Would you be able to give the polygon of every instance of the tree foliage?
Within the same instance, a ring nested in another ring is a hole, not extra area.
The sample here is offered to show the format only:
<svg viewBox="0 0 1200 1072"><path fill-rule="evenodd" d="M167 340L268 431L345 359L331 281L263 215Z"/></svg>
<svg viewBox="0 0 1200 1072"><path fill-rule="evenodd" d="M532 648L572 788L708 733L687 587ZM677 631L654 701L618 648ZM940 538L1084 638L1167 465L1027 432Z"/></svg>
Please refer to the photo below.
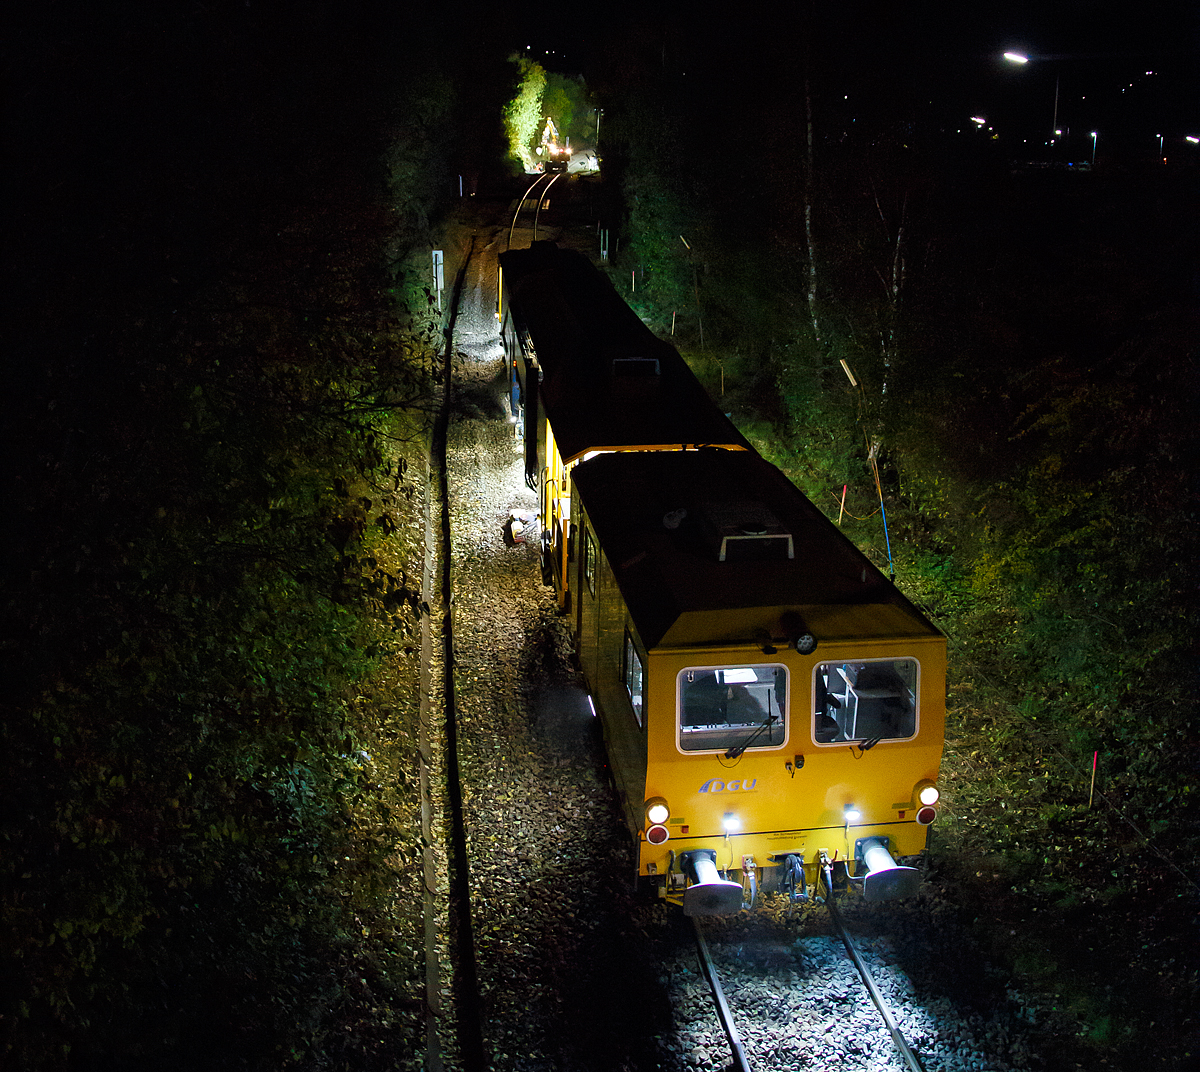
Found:
<svg viewBox="0 0 1200 1072"><path fill-rule="evenodd" d="M1114 956L1154 990L1153 950L1167 953L1172 927L1191 926L1195 902L1197 735L1195 644L1200 568L1197 486L1186 460L1197 452L1196 411L1194 174L1179 170L1012 174L1004 162L923 122L900 98L872 110L822 91L832 72L796 71L743 86L698 48L676 63L664 37L659 60L611 88L607 160L621 177L627 214L616 281L657 329L686 304L688 262L677 233L693 238L705 345L687 318L679 343L758 447L787 471L881 566L894 560L898 583L939 621L950 637L951 693L943 783L946 816L933 839L937 858L1019 934L1031 918L1044 920L1024 942L997 935L1018 979L1057 991L1079 1009L1078 1045L1131 1057L1147 1046L1172 1059L1150 1019L1186 1027L1198 979L1195 962L1185 964L1168 1002L1132 1010L1096 992ZM811 73L816 136L812 174L798 165L806 110L795 89ZM814 337L803 290L814 248L821 340ZM891 530L887 547L870 461L876 460ZM1105 962L1074 955L1088 942L1106 950ZM1088 809L1092 763L1098 772L1094 809ZM1072 960L1069 974L1052 970L1057 956ZM816 241L804 238L808 209Z"/></svg>
<svg viewBox="0 0 1200 1072"><path fill-rule="evenodd" d="M354 884L347 870L367 865L355 831L377 745L357 701L388 659L411 647L417 597L402 566L387 563L379 545L402 526L415 489L389 438L401 426L389 415L426 398L421 345L377 308L361 307L362 290L336 270L286 297L264 292L263 279L209 289L182 319L120 334L126 372L115 411L90 412L79 383L58 382L53 397L67 421L43 434L86 440L86 450L52 465L53 480L27 484L22 503L32 516L22 550L33 584L8 599L26 631L10 639L9 653L21 655L3 722L6 919L14 943L5 981L16 1007L5 1043L27 1068L52 1059L52 1043L117 1062L183 1053L200 1042L203 1063L307 1051L340 1000L326 967L348 955ZM386 832L373 880L414 848ZM314 235L293 238L296 254L311 257Z"/></svg>
<svg viewBox="0 0 1200 1072"><path fill-rule="evenodd" d="M553 72L547 72L547 84L542 104L543 114L553 118L560 132L560 141L565 144L569 141L573 146L581 143L595 145L597 124L594 110L596 106L582 78L569 76Z"/></svg>
<svg viewBox="0 0 1200 1072"><path fill-rule="evenodd" d="M22 388L5 396L12 523L5 528L3 667L7 686L0 715L0 909L5 930L0 1041L5 1066L28 1068L396 1067L414 1038L404 997L420 970L410 911L418 846L411 767L419 563L420 450L436 344L398 300L407 245L431 217L436 190L418 178L445 169L436 129L447 87L425 82L408 125L389 123L371 73L340 61L378 55L331 36L307 40L308 82L286 79L294 111L238 64L240 24L219 26L196 14L165 16L150 28L178 48L209 33L246 93L230 136L177 183L182 161L160 145L135 158L110 158L158 196L137 201L121 183L89 185L80 174L31 198L7 278L33 315L6 325ZM173 120L205 129L212 103L171 78L164 59L160 88L177 107ZM51 70L31 91L74 99L79 80L102 75L110 51L95 49L97 69ZM30 144L22 165L37 175L62 161L66 146ZM86 137L136 146L120 107ZM288 133L242 144L236 130L271 117ZM382 182L383 129L391 131L391 197ZM61 228L51 251L32 222L43 222ZM109 235L98 272L95 235Z"/></svg>
<svg viewBox="0 0 1200 1072"><path fill-rule="evenodd" d="M520 162L525 171L532 171L535 167L534 149L540 136L543 123L543 100L547 79L545 70L536 62L524 56L514 55L510 60L517 66L518 76L515 94L504 107L504 121L512 158Z"/></svg>

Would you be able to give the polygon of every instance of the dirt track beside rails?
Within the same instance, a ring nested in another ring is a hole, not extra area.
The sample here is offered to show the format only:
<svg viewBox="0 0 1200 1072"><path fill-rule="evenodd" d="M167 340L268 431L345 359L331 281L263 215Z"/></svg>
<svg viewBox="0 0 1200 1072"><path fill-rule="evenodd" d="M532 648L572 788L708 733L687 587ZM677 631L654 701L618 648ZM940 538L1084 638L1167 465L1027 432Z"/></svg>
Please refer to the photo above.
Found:
<svg viewBox="0 0 1200 1072"><path fill-rule="evenodd" d="M485 1043L496 1068L533 1069L651 1067L637 1051L653 1033L644 1022L647 963L642 936L630 925L630 866L594 720L571 664L566 623L556 612L552 593L541 586L536 543L512 543L503 533L511 514L536 510L536 497L524 484L521 448L503 405L503 365L495 326L494 255L501 242L478 242L482 254L469 268L456 334L455 409L448 445L453 540L455 679L474 924Z"/></svg>

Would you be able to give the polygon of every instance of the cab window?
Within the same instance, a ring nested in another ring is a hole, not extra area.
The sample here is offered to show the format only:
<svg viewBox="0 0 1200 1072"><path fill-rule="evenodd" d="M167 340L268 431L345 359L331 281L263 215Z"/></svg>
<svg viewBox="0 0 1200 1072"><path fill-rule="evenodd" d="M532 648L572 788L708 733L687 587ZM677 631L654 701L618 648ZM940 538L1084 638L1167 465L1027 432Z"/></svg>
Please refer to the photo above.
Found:
<svg viewBox="0 0 1200 1072"><path fill-rule="evenodd" d="M904 659L824 662L816 665L814 681L814 741L819 744L861 743L910 738L915 735L917 722L918 664L915 659Z"/></svg>
<svg viewBox="0 0 1200 1072"><path fill-rule="evenodd" d="M595 541L590 531L585 529L584 534L584 574L589 593L594 596L596 592L596 546Z"/></svg>
<svg viewBox="0 0 1200 1072"><path fill-rule="evenodd" d="M638 725L643 727L644 695L644 670L642 660L628 631L625 636L624 659L624 680Z"/></svg>
<svg viewBox="0 0 1200 1072"><path fill-rule="evenodd" d="M777 747L787 740L787 668L778 664L749 666L702 666L684 669L677 678L677 698L679 746L683 751L738 751Z"/></svg>

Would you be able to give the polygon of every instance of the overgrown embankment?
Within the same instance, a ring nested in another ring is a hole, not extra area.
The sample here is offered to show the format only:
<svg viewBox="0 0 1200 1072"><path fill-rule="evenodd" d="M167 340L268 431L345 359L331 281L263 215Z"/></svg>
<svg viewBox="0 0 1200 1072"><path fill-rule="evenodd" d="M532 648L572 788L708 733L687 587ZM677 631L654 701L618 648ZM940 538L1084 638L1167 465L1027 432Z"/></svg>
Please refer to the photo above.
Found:
<svg viewBox="0 0 1200 1072"><path fill-rule="evenodd" d="M804 82L789 77L762 127L782 131L762 158L708 150L738 145L736 122L717 130L720 107L741 116L714 88L704 103L671 97L709 84L661 73L607 105L609 177L619 177L626 195L625 227L611 277L646 320L675 342L749 436L926 609L950 636L951 682L943 816L933 838L935 861L964 890L963 907L986 903L996 955L1045 1002L1048 1060L1133 1062L1150 1049L1171 1065L1200 1035L1191 1012L1200 966L1178 948L1193 941L1197 899L1196 753L1197 489L1189 459L1197 450L1194 175L1184 170L1027 176L910 127L876 125L853 136L820 136L806 154ZM1112 986L1111 964L1132 965L1136 985Z"/></svg>
<svg viewBox="0 0 1200 1072"><path fill-rule="evenodd" d="M21 197L5 280L21 316L7 323L4 693L0 732L0 869L4 939L0 1050L12 1068L167 1068L395 1067L412 1057L420 962L411 910L418 891L414 729L423 448L434 348L396 296L412 294L406 257L436 211L446 87L389 73L384 48L344 11L313 5L300 12L158 10L129 26L57 8L28 13L12 39L22 102L11 124Z"/></svg>

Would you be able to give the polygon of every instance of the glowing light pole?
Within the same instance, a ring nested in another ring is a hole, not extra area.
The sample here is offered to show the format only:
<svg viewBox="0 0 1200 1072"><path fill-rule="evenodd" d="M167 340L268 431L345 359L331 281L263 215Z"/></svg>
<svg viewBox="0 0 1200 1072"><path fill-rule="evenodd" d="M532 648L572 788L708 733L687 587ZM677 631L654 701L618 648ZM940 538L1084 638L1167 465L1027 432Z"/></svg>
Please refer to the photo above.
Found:
<svg viewBox="0 0 1200 1072"><path fill-rule="evenodd" d="M1096 148L1098 135L1097 131L1092 131L1091 136L1093 143L1092 164L1094 167L1096 155Z"/></svg>
<svg viewBox="0 0 1200 1072"><path fill-rule="evenodd" d="M1056 73L1054 104L1051 133L1053 139L1061 136L1062 132L1059 128L1057 118L1060 90L1060 74ZM1026 54L1013 51L1003 52L1003 58L1014 65L1021 66L1028 64L1030 57Z"/></svg>

